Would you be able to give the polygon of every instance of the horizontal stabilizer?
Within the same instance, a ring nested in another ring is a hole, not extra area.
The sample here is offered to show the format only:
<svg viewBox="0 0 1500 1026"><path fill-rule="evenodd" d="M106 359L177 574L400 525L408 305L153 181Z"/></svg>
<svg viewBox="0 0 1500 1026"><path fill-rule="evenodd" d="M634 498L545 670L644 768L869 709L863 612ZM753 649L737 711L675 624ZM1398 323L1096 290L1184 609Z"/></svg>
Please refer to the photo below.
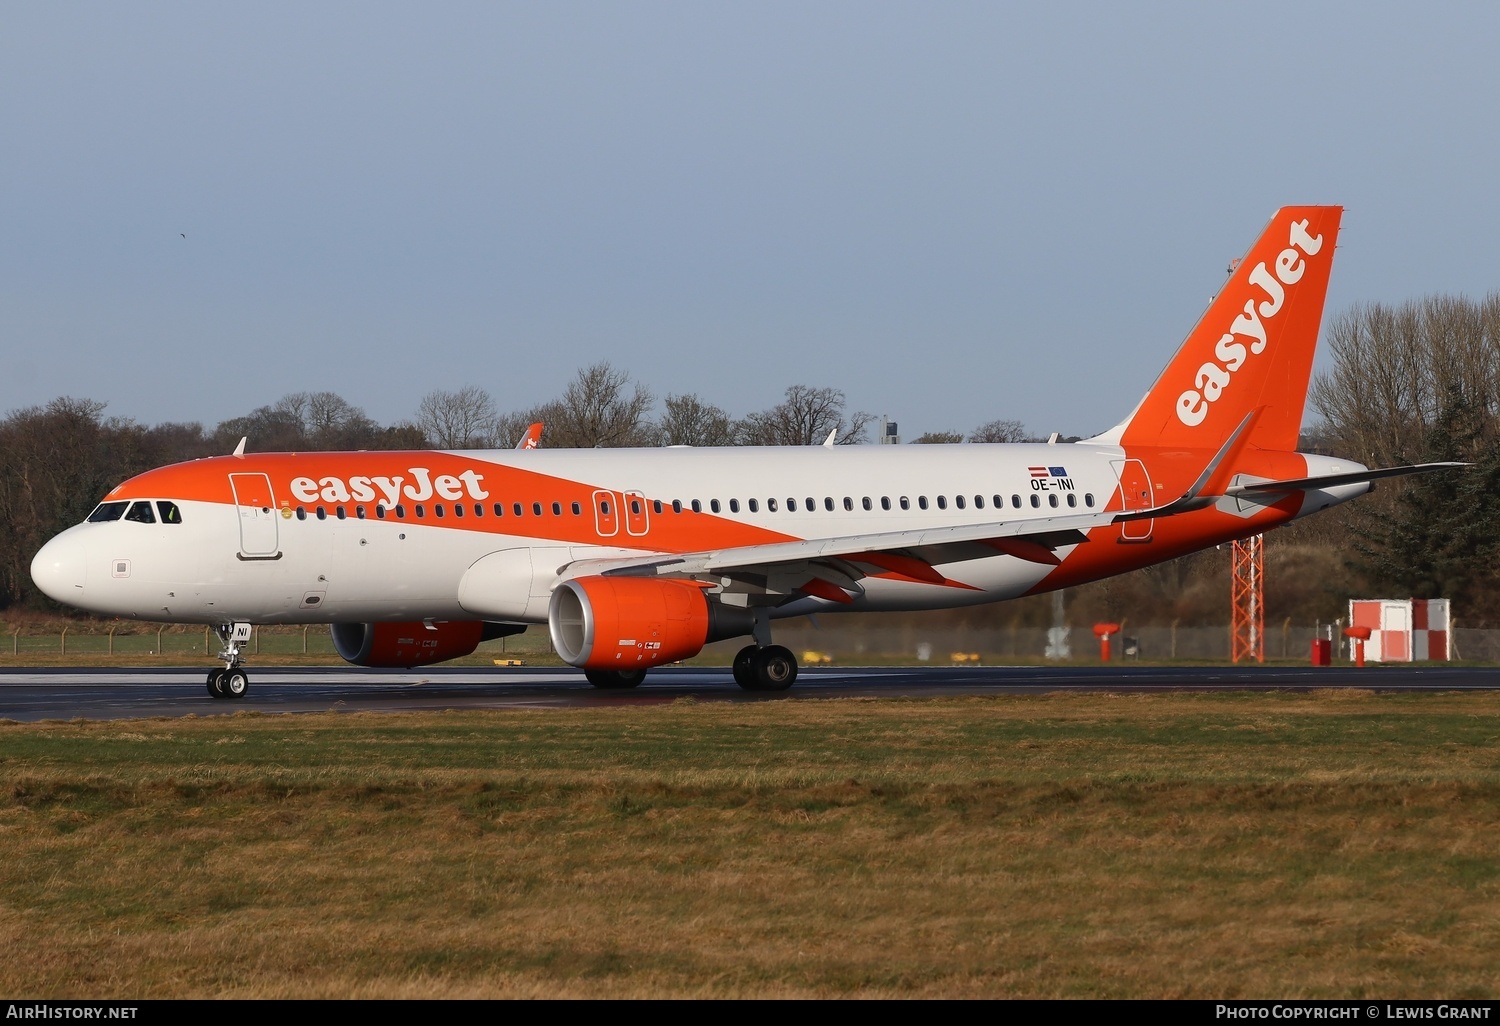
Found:
<svg viewBox="0 0 1500 1026"><path fill-rule="evenodd" d="M1279 481L1264 481L1230 487L1224 493L1232 497L1253 495L1281 494L1361 483L1367 483L1382 479L1468 467L1472 464L1458 462L1434 462L1371 470L1362 470L1348 473Z"/></svg>

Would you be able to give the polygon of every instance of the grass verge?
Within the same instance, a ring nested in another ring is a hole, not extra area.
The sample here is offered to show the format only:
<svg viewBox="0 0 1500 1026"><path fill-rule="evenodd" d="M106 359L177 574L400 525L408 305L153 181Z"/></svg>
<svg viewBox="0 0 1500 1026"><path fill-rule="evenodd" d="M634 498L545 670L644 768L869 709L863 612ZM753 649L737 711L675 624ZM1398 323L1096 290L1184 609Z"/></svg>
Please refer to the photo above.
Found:
<svg viewBox="0 0 1500 1026"><path fill-rule="evenodd" d="M643 705L606 708L399 715L268 716L0 726L0 992L33 996L284 996L307 997L780 995L1494 997L1500 952L1500 696L1338 694L1082 696Z"/></svg>

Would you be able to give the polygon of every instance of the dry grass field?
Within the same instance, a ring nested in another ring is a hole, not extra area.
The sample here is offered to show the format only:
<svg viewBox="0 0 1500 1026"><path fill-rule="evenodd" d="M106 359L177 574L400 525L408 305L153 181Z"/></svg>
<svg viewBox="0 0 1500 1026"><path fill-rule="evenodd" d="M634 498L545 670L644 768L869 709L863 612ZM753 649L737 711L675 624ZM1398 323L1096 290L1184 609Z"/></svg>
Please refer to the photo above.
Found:
<svg viewBox="0 0 1500 1026"><path fill-rule="evenodd" d="M691 703L462 714L261 716L0 725L0 991L12 996L175 997L689 996L1494 997L1500 986L1500 696L1323 693Z"/></svg>

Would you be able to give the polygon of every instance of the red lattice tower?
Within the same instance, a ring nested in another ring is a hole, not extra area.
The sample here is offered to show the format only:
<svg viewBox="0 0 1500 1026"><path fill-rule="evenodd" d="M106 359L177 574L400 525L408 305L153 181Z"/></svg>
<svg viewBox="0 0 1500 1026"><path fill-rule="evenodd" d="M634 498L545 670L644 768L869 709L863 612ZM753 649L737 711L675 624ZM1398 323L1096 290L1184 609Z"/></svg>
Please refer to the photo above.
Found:
<svg viewBox="0 0 1500 1026"><path fill-rule="evenodd" d="M1254 658L1256 662L1264 663L1263 536L1256 535L1246 539L1235 541L1232 546L1231 603L1231 659L1235 663Z"/></svg>

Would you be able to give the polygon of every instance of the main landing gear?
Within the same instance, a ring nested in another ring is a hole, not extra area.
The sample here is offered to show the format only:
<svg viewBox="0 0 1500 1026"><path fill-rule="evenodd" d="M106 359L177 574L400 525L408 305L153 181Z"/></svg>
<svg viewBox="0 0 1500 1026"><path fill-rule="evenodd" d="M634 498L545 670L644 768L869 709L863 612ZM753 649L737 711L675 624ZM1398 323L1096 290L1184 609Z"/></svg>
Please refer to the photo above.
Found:
<svg viewBox="0 0 1500 1026"><path fill-rule="evenodd" d="M249 623L237 622L215 626L215 630L221 641L222 646L219 658L225 661L226 665L223 669L215 668L208 673L206 683L209 694L216 699L236 699L244 697L249 687L248 674L242 669L241 654L241 645L250 639L252 627Z"/></svg>
<svg viewBox="0 0 1500 1026"><path fill-rule="evenodd" d="M733 675L736 682L744 689L754 691L782 691L791 687L797 678L798 665L793 653L783 646L776 645L760 646L752 644L740 650L733 661Z"/></svg>
<svg viewBox="0 0 1500 1026"><path fill-rule="evenodd" d="M732 665L734 679L744 690L759 691L784 691L791 687L797 678L798 666L795 657L789 649L771 643L769 610L762 607L753 610L754 622L753 635L756 642L738 651Z"/></svg>

